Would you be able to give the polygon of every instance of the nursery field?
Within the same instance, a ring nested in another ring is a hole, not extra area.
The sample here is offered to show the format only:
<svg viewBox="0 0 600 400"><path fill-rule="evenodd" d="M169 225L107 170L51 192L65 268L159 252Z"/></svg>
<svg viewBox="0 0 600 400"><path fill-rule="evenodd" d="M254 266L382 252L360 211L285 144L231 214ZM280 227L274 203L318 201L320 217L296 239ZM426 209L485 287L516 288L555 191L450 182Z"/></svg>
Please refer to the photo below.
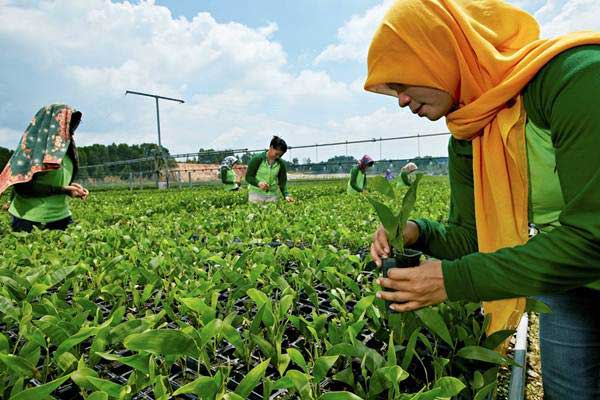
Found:
<svg viewBox="0 0 600 400"><path fill-rule="evenodd" d="M508 336L505 332L486 338L479 305L451 302L409 314L391 314L375 296L380 287L373 280L382 274L368 263L367 249L378 220L372 206L361 195L347 196L345 182L293 183L289 191L298 200L293 204L250 205L246 201L247 192L227 193L218 188L94 192L86 202L70 202L76 224L64 232L11 233L6 212L0 218L0 398L13 399L195 399L446 399L485 399L495 390L498 365L511 362L491 350ZM421 183L413 216L444 220L450 191L445 178L426 177Z"/></svg>

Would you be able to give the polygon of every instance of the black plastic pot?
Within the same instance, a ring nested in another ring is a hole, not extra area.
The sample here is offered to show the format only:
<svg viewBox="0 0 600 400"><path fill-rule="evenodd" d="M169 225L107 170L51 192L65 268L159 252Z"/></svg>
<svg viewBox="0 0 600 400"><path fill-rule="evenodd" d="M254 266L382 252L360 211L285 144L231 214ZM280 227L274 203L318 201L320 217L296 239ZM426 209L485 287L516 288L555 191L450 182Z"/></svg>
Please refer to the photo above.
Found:
<svg viewBox="0 0 600 400"><path fill-rule="evenodd" d="M420 263L420 259L422 255L422 252L416 250L408 249L404 249L404 252L400 255L396 254L392 257L387 258L383 260L382 266L383 272L383 276L387 278L388 276L388 270L392 268L405 268L418 266ZM391 312L395 312L388 308L392 303L386 300L386 308ZM384 288L385 291L395 291L392 289Z"/></svg>

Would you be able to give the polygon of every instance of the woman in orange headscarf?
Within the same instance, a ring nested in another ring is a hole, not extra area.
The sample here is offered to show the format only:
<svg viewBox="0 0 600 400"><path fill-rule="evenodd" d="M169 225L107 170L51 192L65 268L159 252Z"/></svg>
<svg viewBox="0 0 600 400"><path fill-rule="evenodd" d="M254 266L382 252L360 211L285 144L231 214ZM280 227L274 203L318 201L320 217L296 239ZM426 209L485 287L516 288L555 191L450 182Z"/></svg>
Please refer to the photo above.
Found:
<svg viewBox="0 0 600 400"><path fill-rule="evenodd" d="M541 318L542 364L547 398L583 399L600 397L600 316L589 308L600 300L600 160L600 33L579 32L552 39L539 39L539 27L532 16L500 0L399 0L392 6L377 31L369 51L366 90L397 97L400 107L409 107L412 112L433 121L445 116L453 137L450 144L451 213L447 227L428 220L411 221L404 232L405 242L443 261L429 261L416 268L394 270L379 284L396 291L377 293L380 298L394 302L393 309L405 312L449 299L488 300L483 309L492 316L491 331L515 327L524 309L524 296L558 293L544 296L554 312ZM384 229L377 230L371 252L376 263L390 252ZM528 241L529 224L543 233ZM569 374L561 376L567 364Z"/></svg>

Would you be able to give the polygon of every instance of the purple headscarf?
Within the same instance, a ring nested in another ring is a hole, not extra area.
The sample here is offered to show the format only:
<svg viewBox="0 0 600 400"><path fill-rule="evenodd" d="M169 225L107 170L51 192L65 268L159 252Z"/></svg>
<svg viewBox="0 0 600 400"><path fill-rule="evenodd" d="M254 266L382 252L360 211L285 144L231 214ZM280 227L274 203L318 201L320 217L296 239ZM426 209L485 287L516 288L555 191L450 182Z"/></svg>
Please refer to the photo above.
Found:
<svg viewBox="0 0 600 400"><path fill-rule="evenodd" d="M362 170L364 171L369 166L373 164L374 164L374 160L368 155L365 154L358 162L358 167Z"/></svg>

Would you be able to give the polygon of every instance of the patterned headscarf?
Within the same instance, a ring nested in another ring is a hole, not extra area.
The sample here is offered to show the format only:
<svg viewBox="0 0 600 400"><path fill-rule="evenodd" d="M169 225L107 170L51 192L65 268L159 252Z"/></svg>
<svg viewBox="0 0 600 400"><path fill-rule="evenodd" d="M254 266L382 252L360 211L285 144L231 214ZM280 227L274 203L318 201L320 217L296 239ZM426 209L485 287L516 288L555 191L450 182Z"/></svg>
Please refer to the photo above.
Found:
<svg viewBox="0 0 600 400"><path fill-rule="evenodd" d="M362 171L366 170L366 168L374 163L374 161L370 156L365 154L358 162L358 166Z"/></svg>
<svg viewBox="0 0 600 400"><path fill-rule="evenodd" d="M81 113L66 105L58 104L53 104L43 108L38 111L25 131L17 148L0 175L0 194L14 184L27 182L31 180L34 174L60 168L67 151L72 153L68 155L73 159L74 169L74 175L78 165L77 156L72 136L73 131L81 119ZM72 123L74 129L70 129Z"/></svg>
<svg viewBox="0 0 600 400"><path fill-rule="evenodd" d="M226 168L231 169L235 163L236 163L239 161L237 157L233 156L227 156L222 162L220 168L221 169Z"/></svg>

